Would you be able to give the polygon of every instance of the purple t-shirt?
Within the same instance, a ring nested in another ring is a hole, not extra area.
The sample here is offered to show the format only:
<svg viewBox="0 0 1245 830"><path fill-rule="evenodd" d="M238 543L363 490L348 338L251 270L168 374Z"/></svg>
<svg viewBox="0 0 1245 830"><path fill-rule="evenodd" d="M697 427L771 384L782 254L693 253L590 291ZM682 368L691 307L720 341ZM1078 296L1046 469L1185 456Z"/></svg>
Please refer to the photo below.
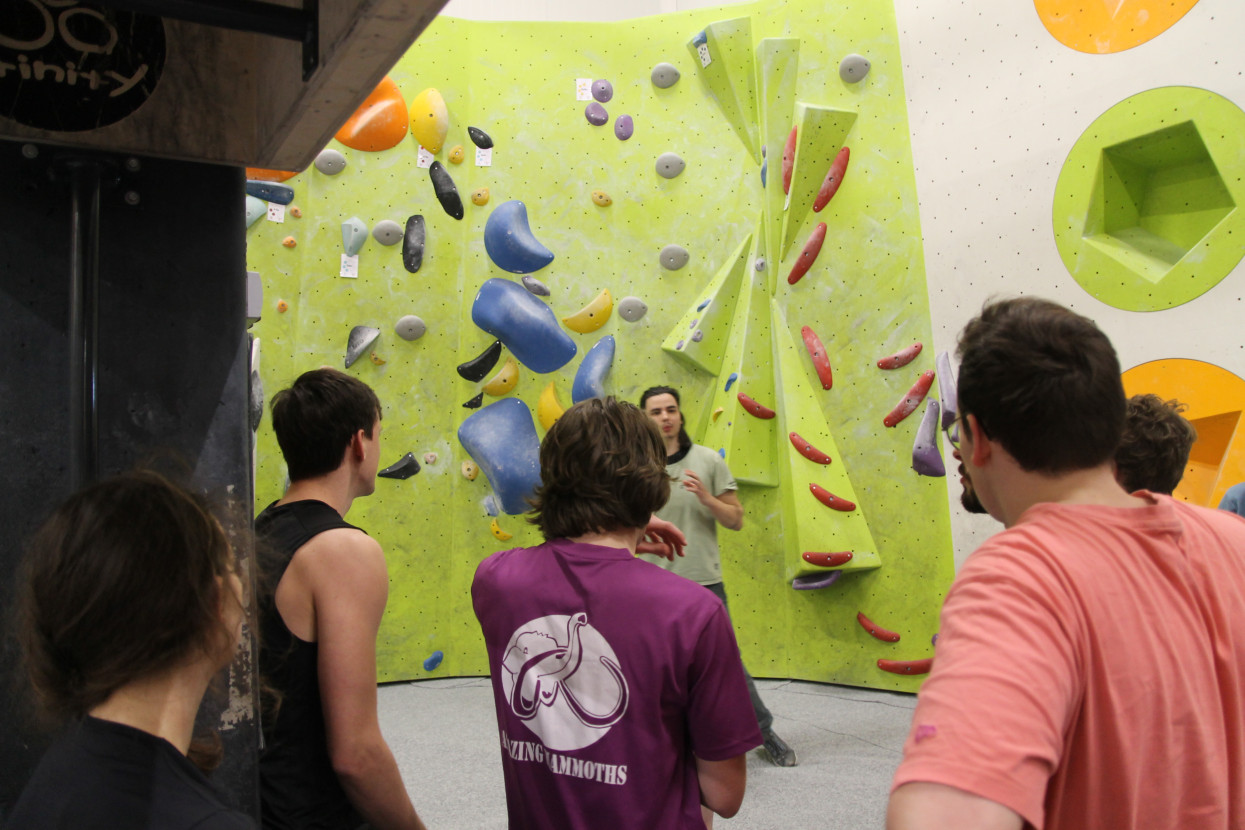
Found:
<svg viewBox="0 0 1245 830"><path fill-rule="evenodd" d="M555 540L536 547L499 552L481 562L472 585L473 604L486 640L496 707L511 830L527 828L703 828L693 753L706 761L722 761L742 754L762 743L734 636L722 603L705 588L634 557L628 550Z"/></svg>

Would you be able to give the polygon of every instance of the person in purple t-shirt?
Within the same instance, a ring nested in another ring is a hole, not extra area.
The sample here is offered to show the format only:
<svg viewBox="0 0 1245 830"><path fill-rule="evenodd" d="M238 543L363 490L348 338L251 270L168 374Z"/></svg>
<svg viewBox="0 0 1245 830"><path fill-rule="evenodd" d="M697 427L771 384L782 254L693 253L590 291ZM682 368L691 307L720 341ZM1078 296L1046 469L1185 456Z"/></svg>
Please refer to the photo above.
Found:
<svg viewBox="0 0 1245 830"><path fill-rule="evenodd" d="M587 400L568 409L548 432L540 450L541 478L529 520L541 528L545 544L496 553L480 563L472 587L473 606L485 637L497 713L510 828L705 828L707 811L729 818L739 810L746 785L746 753L761 744L732 628L721 601L703 587L634 557L654 513L670 495L663 441L653 422L636 406L609 398Z"/></svg>

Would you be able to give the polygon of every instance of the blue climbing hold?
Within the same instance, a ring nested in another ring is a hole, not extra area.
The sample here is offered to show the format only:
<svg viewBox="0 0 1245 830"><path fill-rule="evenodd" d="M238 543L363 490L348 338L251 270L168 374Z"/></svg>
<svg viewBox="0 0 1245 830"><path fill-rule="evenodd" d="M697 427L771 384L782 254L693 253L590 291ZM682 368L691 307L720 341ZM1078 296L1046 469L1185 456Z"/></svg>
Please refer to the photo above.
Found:
<svg viewBox="0 0 1245 830"><path fill-rule="evenodd" d="M423 662L423 666L426 671L432 671L439 667L444 657L442 650L436 650L427 658Z"/></svg>
<svg viewBox="0 0 1245 830"><path fill-rule="evenodd" d="M248 195L246 197L246 225L248 229L267 212L267 206L262 199Z"/></svg>
<svg viewBox="0 0 1245 830"><path fill-rule="evenodd" d="M294 196L294 189L288 185L275 182L252 180L247 180L245 187L246 194L266 201L288 206L293 200Z"/></svg>
<svg viewBox="0 0 1245 830"><path fill-rule="evenodd" d="M560 326L551 308L516 283L509 280L494 278L485 281L474 299L472 307L472 320L479 327L500 340L517 360L532 371L543 374L559 369L572 359L578 350L576 344Z"/></svg>
<svg viewBox="0 0 1245 830"><path fill-rule="evenodd" d="M460 443L486 476L503 511L511 515L519 515L531 509L528 500L540 483L539 441L531 412L524 402L516 398L503 398L470 415L457 430Z"/></svg>
<svg viewBox="0 0 1245 830"><path fill-rule="evenodd" d="M530 274L550 264L554 258L554 254L534 237L530 228L525 204L519 200L511 200L500 205L491 213L486 223L484 234L485 249L491 259L498 267L515 274Z"/></svg>
<svg viewBox="0 0 1245 830"><path fill-rule="evenodd" d="M711 302L713 298L707 298L696 307L696 311L701 311L707 307Z"/></svg>
<svg viewBox="0 0 1245 830"><path fill-rule="evenodd" d="M725 458L725 449L721 447L718 451L718 453L724 460Z"/></svg>
<svg viewBox="0 0 1245 830"><path fill-rule="evenodd" d="M728 378L725 384L724 391L728 392L733 384L738 378L738 372L732 372Z"/></svg>
<svg viewBox="0 0 1245 830"><path fill-rule="evenodd" d="M611 368L616 346L615 339L612 335L605 335L585 355L576 374L572 387L572 401L576 404L588 399L604 397L603 383Z"/></svg>

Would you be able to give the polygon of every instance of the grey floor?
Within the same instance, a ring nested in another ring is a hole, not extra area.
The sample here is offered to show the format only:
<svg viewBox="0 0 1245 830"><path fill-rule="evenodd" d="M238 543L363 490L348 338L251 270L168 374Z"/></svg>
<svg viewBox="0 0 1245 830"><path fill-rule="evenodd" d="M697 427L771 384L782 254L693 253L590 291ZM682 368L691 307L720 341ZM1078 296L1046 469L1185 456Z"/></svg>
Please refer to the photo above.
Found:
<svg viewBox="0 0 1245 830"><path fill-rule="evenodd" d="M754 751L748 758L748 789L741 812L732 820L718 820L715 827L757 830L817 828L852 830L883 827L889 782L899 759L916 698L910 695L794 681L757 680L759 690L775 717L774 729L796 749L801 763L795 768L775 768ZM506 821L499 748L490 688L487 678L454 678L382 686L378 697L382 730L396 757L412 799L430 830L505 829Z"/></svg>

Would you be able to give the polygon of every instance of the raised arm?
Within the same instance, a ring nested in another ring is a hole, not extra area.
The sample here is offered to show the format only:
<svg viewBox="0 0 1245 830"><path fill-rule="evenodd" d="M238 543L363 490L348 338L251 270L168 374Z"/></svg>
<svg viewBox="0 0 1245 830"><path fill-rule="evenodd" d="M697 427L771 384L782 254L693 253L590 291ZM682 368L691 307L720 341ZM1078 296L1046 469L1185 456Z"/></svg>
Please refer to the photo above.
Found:
<svg viewBox="0 0 1245 830"><path fill-rule="evenodd" d="M711 512L718 523L730 530L740 530L743 526L744 509L734 490L728 490L716 495L711 493L697 473L689 469L684 471L683 487L697 497L699 502Z"/></svg>
<svg viewBox="0 0 1245 830"><path fill-rule="evenodd" d="M387 600L388 578L383 552L376 541L359 532L343 530L324 533L311 566L318 646L318 673L330 759L344 791L359 812L375 830L425 830L405 789L395 760L382 735L378 722L375 648L378 629Z"/></svg>

